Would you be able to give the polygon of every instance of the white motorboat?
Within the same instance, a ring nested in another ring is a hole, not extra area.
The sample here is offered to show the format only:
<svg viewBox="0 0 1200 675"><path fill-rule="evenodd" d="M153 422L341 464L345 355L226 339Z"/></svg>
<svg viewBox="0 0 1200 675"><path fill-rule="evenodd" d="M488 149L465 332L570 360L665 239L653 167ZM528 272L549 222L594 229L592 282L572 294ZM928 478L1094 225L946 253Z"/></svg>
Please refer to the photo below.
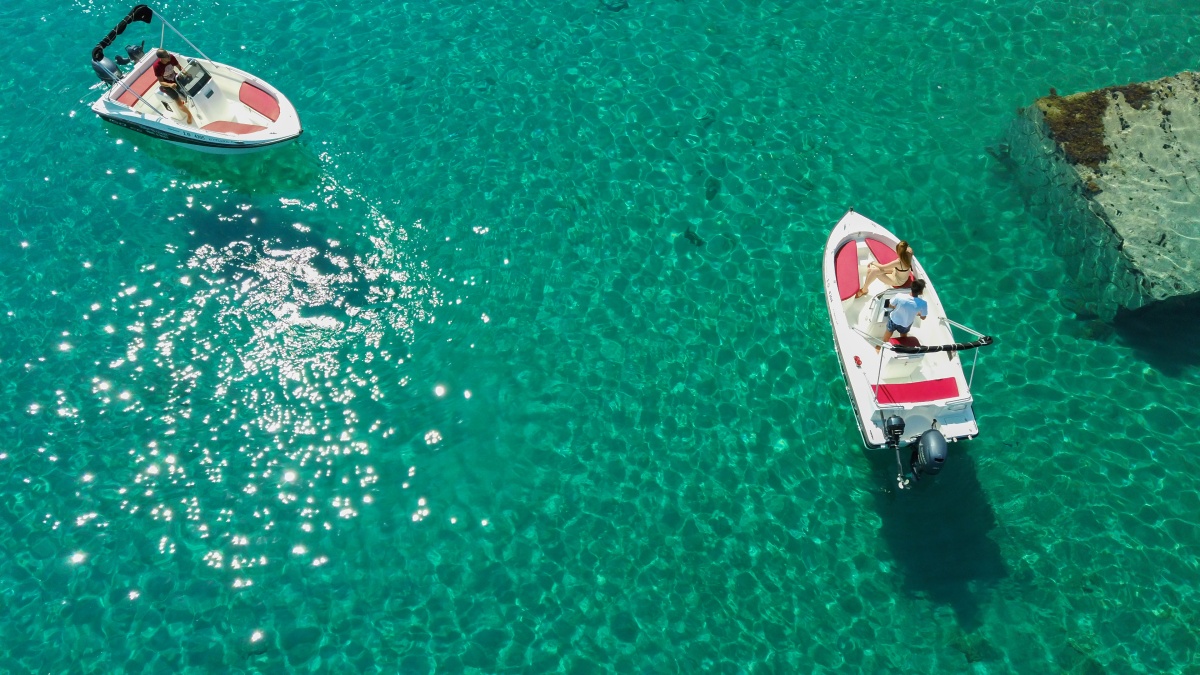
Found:
<svg viewBox="0 0 1200 675"><path fill-rule="evenodd" d="M303 132L295 109L285 96L267 82L248 73L210 59L159 14L146 5L137 5L92 51L93 67L99 77L112 86L91 107L104 120L176 144L211 153L246 153L290 142ZM105 56L104 50L134 22L150 23L154 17L158 18L200 56L190 57L171 51L182 68L177 83L193 118L190 123L175 101L162 90L153 69L156 49L145 52L141 45L126 46L129 60L119 56L114 59ZM133 66L128 72L121 72L120 63Z"/></svg>
<svg viewBox="0 0 1200 675"><path fill-rule="evenodd" d="M838 358L863 441L869 449L894 448L899 466L898 484L901 489L922 476L938 474L947 456L947 443L973 438L979 433L970 389L978 353L974 350L969 377L964 372L961 352L992 344L992 338L948 319L939 295L918 259L914 255L909 281L901 287L891 287L875 279L862 297L855 297L861 286L867 263L873 261L885 264L897 259L898 236L851 209L842 217L827 240L823 261L824 289ZM929 306L925 320L918 318L908 335L883 342L889 301L899 295L910 293L909 287L917 277L927 283L921 296ZM975 337L970 342L955 343L954 328ZM914 446L907 463L901 459L900 447Z"/></svg>

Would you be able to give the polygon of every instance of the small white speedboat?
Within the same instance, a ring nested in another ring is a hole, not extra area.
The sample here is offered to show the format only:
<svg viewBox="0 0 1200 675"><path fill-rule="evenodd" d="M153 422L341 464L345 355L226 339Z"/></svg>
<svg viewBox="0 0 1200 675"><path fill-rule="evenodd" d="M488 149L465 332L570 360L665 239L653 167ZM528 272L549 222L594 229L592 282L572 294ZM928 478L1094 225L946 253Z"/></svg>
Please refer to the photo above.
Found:
<svg viewBox="0 0 1200 675"><path fill-rule="evenodd" d="M290 142L303 132L295 109L285 96L267 82L253 75L210 59L159 14L146 5L137 5L92 51L93 67L99 77L112 86L92 106L93 111L106 121L179 145L213 153L246 153ZM149 23L156 16L200 55L199 59L171 51L182 68L177 82L193 118L190 123L175 101L161 90L154 72L155 48L147 52L139 45L126 46L129 61L119 56L115 60L104 55L104 50L133 22ZM131 65L131 71L121 72L120 63Z"/></svg>
<svg viewBox="0 0 1200 675"><path fill-rule="evenodd" d="M867 262L876 261L885 264L898 258L895 249L900 239L880 225L850 209L842 218L827 239L823 261L824 288L838 359L864 444L871 449L894 448L899 466L898 485L902 489L912 480L938 473L946 459L947 443L973 438L979 433L970 388L978 352L974 352L969 376L965 376L960 353L993 343L992 338L948 319L936 289L915 255L909 284L895 288L874 280L863 297L855 297L861 286ZM921 297L928 303L927 319L918 319L907 337L894 336L886 345L882 339L886 326L887 301L901 294L909 294L913 277L927 282ZM972 342L955 343L954 328L976 337ZM907 464L901 459L900 447L914 446Z"/></svg>

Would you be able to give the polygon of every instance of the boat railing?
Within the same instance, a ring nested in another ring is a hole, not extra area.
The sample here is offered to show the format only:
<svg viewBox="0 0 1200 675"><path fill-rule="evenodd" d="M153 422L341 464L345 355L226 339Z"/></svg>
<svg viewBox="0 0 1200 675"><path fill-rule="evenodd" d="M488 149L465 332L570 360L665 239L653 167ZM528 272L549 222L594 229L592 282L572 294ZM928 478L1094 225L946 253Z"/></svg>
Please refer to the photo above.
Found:
<svg viewBox="0 0 1200 675"><path fill-rule="evenodd" d="M880 350L879 363L874 383L868 378L868 385L872 390L875 406L882 410L883 407L894 408L892 407L902 408L903 404L881 404L878 398L878 385L882 383L881 379L883 362L884 362L883 349L890 349L890 345L882 340L869 334L855 326L851 326L852 330L864 338L870 344Z"/></svg>
<svg viewBox="0 0 1200 675"><path fill-rule="evenodd" d="M883 351L895 351L890 343L869 334L855 326L850 326L851 330L863 337L868 343L881 351L876 376L873 382L867 377L867 384L873 388L873 397L876 408L901 409L905 408L906 404L898 404L880 403L877 386L882 384L882 370L885 359ZM943 317L939 317L939 322L950 327L956 327L979 338L986 338L987 336L966 326ZM971 350L974 352L970 372L967 378L967 386L968 392L972 385L978 358L978 350ZM947 399L942 403L951 404L961 401L971 401L969 393L967 396L951 399ZM952 329L950 334L953 339Z"/></svg>
<svg viewBox="0 0 1200 675"><path fill-rule="evenodd" d="M941 322L950 326L958 328L978 338L983 338L987 336L962 324L952 321L945 317L941 317ZM979 354L978 350L973 350L973 358L971 366L970 374L968 378L968 387L969 389L972 385Z"/></svg>
<svg viewBox="0 0 1200 675"><path fill-rule="evenodd" d="M138 5L97 45L92 54L93 66L113 80L113 89L122 88L132 94L156 113L162 116L163 112L124 82L125 78L120 74L119 69L115 73L102 62L104 49L111 45L118 35L122 34L128 27L131 22L143 22L149 24L152 17L157 17L162 21L164 28L168 27L186 43L206 60L215 66L216 62L209 57L161 14L147 5ZM165 41L160 38L159 49ZM134 73L145 72L135 68ZM146 10L150 13L148 17Z"/></svg>
<svg viewBox="0 0 1200 675"><path fill-rule="evenodd" d="M872 336L856 326L850 326L851 330L857 333L862 337L867 340L868 343L874 346L881 347L889 346L882 339Z"/></svg>
<svg viewBox="0 0 1200 675"><path fill-rule="evenodd" d="M212 63L216 63L194 44L181 32L168 21L168 20L151 7L151 12L162 21L164 25L168 27L206 60Z"/></svg>

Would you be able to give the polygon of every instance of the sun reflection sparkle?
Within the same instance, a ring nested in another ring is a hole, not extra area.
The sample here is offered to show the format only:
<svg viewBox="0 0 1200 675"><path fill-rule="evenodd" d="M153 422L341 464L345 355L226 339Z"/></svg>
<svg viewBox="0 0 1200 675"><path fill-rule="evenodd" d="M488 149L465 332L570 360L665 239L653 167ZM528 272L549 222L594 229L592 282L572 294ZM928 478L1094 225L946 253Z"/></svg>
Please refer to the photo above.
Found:
<svg viewBox="0 0 1200 675"><path fill-rule="evenodd" d="M307 226L299 244L239 241L198 246L180 270L144 265L104 300L89 305L96 325L120 344L84 385L101 409L126 416L145 437L118 448L128 452L129 471L115 492L121 513L147 520L162 556L203 546L205 565L223 572L234 588L252 587L256 570L278 555L313 555L312 566L329 563L328 533L375 502L373 494L380 476L367 462L373 444L398 432L383 425L371 404L397 392L396 370L417 332L445 302L426 263L413 259L409 233L379 216L367 240L314 242L320 229ZM103 509L64 518L78 527L101 526ZM280 538L271 528L289 532L285 547L270 556L267 547ZM59 394L59 415L76 415L75 407ZM424 519L431 510L422 496L415 514ZM84 483L107 482L89 471L79 479ZM430 429L425 442L440 443L441 433ZM31 415L40 412L43 402L26 402ZM71 343L60 340L59 351L73 351ZM81 551L71 558L77 565L87 558ZM188 205L212 209L188 196ZM202 490L198 485L221 485L220 490ZM437 396L445 396L447 387L437 384ZM284 203L304 210L311 205Z"/></svg>

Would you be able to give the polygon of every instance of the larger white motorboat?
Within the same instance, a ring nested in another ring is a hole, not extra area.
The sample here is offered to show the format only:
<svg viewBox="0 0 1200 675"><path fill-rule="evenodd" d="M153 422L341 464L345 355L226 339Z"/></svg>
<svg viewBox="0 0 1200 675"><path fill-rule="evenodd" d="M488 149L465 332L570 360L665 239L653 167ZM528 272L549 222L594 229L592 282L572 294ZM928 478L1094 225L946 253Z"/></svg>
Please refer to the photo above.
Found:
<svg viewBox="0 0 1200 675"><path fill-rule="evenodd" d="M993 343L992 338L948 319L940 297L918 259L914 255L909 282L900 287L886 286L882 281L874 280L863 296L857 297L868 261L885 264L897 259L898 236L851 209L842 217L827 240L823 261L824 287L836 351L863 442L870 449L890 448L896 450L899 488L905 488L911 480L938 473L947 457L947 443L973 438L979 433L970 392L978 352L974 350L969 377L965 374L960 353ZM918 318L907 337L894 337L886 344L883 339L889 302L898 295L911 293L909 288L916 277L927 282L921 297L929 304L926 319ZM976 339L968 342L955 342L954 328L966 332ZM900 447L914 447L907 463L901 458Z"/></svg>
<svg viewBox="0 0 1200 675"><path fill-rule="evenodd" d="M294 141L303 131L295 108L282 93L260 78L209 58L160 15L147 5L137 5L92 51L93 67L99 77L112 86L91 107L102 119L175 144L211 153L246 153ZM195 58L171 51L180 65L177 88L184 97L191 119L172 98L162 91L154 71L156 49L145 52L141 45L126 46L129 60L119 56L114 59L105 56L104 50L134 22L150 23L154 17L158 18L200 56ZM132 66L128 73L121 70L121 63Z"/></svg>

